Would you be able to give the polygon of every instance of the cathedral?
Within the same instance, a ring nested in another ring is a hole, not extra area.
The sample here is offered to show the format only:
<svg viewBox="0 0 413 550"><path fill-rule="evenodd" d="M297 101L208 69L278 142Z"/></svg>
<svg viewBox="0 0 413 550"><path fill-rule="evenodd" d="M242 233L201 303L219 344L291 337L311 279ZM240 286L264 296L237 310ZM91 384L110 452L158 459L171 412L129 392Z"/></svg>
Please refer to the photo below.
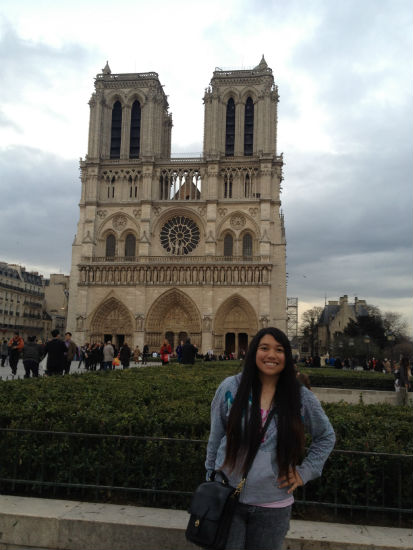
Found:
<svg viewBox="0 0 413 550"><path fill-rule="evenodd" d="M90 100L90 118L87 156L80 162L82 186L78 227L73 244L67 329L78 344L110 339L117 345L127 342L131 346L148 344L151 351L157 351L166 337L174 350L179 341L190 338L202 354L211 349L216 353L231 352L236 355L246 349L252 337L261 327L274 326L287 331L285 234L280 198L283 158L277 154L277 108L279 98L272 71L263 57L257 67L247 70L215 70L203 96L204 112L203 152L199 158L174 158L171 154L172 117L158 74L154 72L113 74L108 63L95 80L95 90Z"/></svg>

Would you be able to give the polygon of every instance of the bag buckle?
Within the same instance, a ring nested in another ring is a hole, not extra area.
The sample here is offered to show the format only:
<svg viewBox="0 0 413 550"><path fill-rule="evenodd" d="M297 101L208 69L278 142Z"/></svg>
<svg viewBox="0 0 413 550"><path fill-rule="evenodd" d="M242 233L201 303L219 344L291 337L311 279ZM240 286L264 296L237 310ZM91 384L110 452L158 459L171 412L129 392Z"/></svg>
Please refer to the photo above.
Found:
<svg viewBox="0 0 413 550"><path fill-rule="evenodd" d="M244 478L242 478L235 490L234 495L234 496L238 496L241 492L245 484L246 480L245 476Z"/></svg>

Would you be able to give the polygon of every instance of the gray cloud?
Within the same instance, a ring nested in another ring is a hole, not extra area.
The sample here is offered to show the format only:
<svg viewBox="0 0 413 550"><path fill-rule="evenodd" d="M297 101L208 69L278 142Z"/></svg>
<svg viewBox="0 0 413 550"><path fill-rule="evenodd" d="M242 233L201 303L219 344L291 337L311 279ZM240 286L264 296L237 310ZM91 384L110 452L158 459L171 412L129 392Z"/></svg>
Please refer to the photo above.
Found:
<svg viewBox="0 0 413 550"><path fill-rule="evenodd" d="M0 232L2 236L2 259L30 265L46 265L54 272L59 266L68 272L70 267L71 244L75 233L78 214L77 206L80 195L80 186L78 166L76 160L65 160L51 154L32 148L18 146L0 151L2 214L0 218Z"/></svg>

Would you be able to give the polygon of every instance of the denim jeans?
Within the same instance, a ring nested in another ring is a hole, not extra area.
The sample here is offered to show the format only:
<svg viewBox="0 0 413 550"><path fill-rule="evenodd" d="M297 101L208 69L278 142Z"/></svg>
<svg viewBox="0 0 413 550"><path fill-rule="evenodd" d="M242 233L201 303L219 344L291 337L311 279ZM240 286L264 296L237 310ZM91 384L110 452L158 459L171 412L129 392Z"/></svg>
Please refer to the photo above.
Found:
<svg viewBox="0 0 413 550"><path fill-rule="evenodd" d="M284 538L288 532L292 505L281 508L267 508L240 503L238 503L230 530L228 540L226 546L226 550L282 550Z"/></svg>

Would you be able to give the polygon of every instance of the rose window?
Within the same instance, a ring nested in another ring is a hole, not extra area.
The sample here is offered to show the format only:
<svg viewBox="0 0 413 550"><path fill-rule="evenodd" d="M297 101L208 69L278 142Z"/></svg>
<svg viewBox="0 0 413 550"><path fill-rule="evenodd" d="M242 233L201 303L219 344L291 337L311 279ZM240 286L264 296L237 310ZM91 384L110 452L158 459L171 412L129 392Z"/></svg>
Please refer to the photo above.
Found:
<svg viewBox="0 0 413 550"><path fill-rule="evenodd" d="M163 247L167 252L177 255L186 255L196 248L200 239L200 232L198 227L194 221L189 218L182 216L176 216L165 223L160 232L160 240Z"/></svg>

